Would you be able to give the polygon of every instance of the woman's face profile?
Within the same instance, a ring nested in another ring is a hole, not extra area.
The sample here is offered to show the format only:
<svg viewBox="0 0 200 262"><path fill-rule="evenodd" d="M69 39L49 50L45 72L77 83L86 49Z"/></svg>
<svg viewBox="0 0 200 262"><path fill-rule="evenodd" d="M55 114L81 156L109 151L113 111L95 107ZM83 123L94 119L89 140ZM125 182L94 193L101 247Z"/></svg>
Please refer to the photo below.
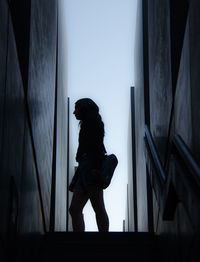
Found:
<svg viewBox="0 0 200 262"><path fill-rule="evenodd" d="M75 116L77 120L81 120L80 113L80 112L77 106L75 104L75 108L73 113Z"/></svg>

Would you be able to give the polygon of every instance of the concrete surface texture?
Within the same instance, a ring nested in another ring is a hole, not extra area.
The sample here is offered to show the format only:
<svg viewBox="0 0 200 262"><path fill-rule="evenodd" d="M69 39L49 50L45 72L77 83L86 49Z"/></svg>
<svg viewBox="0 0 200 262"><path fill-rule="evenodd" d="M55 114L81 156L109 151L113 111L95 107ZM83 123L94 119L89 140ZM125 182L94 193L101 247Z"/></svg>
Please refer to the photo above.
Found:
<svg viewBox="0 0 200 262"><path fill-rule="evenodd" d="M142 36L143 42L136 36L136 42L141 44L136 44L135 69L136 85L135 83L136 95L136 145L137 159L136 163L137 177L138 211L138 219L139 229L145 230L148 226L148 220L147 213L139 211L145 204L146 192L145 167L141 163L144 152L144 144L142 144L144 124L148 124L151 132L162 163L168 176L176 190L180 201L177 207L173 218L166 220L163 216L159 202L153 192L153 204L154 230L157 234L161 235L165 244L164 252L170 261L198 261L199 257L198 245L199 229L199 210L198 206L199 198L199 189L188 181L182 180L186 171L182 170L182 175L170 157L170 147L172 139L175 134L179 134L192 153L198 164L200 164L199 149L200 151L200 135L199 109L200 91L199 87L200 67L199 51L200 35L198 22L200 17L200 3L198 0L184 1L159 1L151 0L147 2L143 0L143 6L149 11L144 11L140 5L138 11L143 18L138 19L138 31ZM145 62L149 68L146 72L141 70L145 68ZM147 118L143 117L149 112L149 123ZM147 85L148 89L145 89L145 81L148 81ZM173 254L168 252L169 248L174 251ZM146 46L148 46L148 52L144 51ZM149 105L144 103L147 99ZM142 204L139 202L143 197ZM146 209L148 204L146 201Z"/></svg>
<svg viewBox="0 0 200 262"><path fill-rule="evenodd" d="M137 16L136 29L135 58L134 56L135 62L135 121L135 125L136 149L135 147L136 155L136 159L137 193L138 218L138 231L148 231L147 203L146 180L146 168L144 152L143 148L144 142L143 143L145 118L144 111L144 84L145 86L144 77L144 67L143 44L143 27L142 2L138 0L138 7Z"/></svg>
<svg viewBox="0 0 200 262"><path fill-rule="evenodd" d="M64 88L57 88L56 66L57 62L57 0L11 1L1 0L0 5L0 57L1 61L0 84L0 150L1 154L0 169L0 208L1 212L0 223L0 232L3 236L6 232L30 233L37 232L42 233L49 229L50 223L50 210L57 209L57 219L55 225L60 231L66 228L66 161L57 162L57 169L55 169L56 153L60 156L66 148L66 135L67 111L63 115L60 107L55 111L55 98L61 100L67 97L63 96ZM61 178L54 186L58 188L56 197L57 205L52 205L52 175L57 172ZM59 201L59 191L65 196L63 202ZM65 126L64 132L60 133L60 126ZM55 131L55 126L58 128L59 140ZM55 112L59 114L55 125ZM56 90L59 91L56 97Z"/></svg>

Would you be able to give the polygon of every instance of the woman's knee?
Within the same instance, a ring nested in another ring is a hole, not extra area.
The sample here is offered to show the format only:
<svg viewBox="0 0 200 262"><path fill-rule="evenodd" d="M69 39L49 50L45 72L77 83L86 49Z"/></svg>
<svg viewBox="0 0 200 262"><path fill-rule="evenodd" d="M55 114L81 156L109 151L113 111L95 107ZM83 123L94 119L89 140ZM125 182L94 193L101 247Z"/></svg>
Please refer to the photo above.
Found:
<svg viewBox="0 0 200 262"><path fill-rule="evenodd" d="M70 215L72 216L76 216L82 214L82 211L88 199L87 195L84 191L78 190L80 191L75 191L72 198L71 204L69 210Z"/></svg>

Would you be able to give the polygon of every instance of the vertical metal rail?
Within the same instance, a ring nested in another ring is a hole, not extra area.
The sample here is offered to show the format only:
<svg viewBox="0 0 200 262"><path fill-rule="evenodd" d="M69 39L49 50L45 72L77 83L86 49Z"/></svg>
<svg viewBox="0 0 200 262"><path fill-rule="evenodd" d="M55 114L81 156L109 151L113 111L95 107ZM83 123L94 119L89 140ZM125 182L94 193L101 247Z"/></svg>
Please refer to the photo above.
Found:
<svg viewBox="0 0 200 262"><path fill-rule="evenodd" d="M129 217L130 215L129 200L129 188L127 183L127 218L128 216L127 227L127 228L129 232L130 225L129 221L130 221ZM123 231L125 232L126 230L126 221L124 220L123 219L124 227Z"/></svg>
<svg viewBox="0 0 200 262"><path fill-rule="evenodd" d="M69 144L70 130L69 125L70 127L70 99L68 96L67 103L67 122L68 120L67 129L67 184L66 201L66 230L68 233L69 229L69 211L68 213L69 207L69 189L68 191L69 185L69 158L70 160L69 151Z"/></svg>
<svg viewBox="0 0 200 262"><path fill-rule="evenodd" d="M139 231L138 230L138 220L137 203L137 186L136 169L136 151L135 134L135 88L133 87L131 87L131 116L132 140L132 158L133 176L133 199L134 217L134 222L135 232Z"/></svg>

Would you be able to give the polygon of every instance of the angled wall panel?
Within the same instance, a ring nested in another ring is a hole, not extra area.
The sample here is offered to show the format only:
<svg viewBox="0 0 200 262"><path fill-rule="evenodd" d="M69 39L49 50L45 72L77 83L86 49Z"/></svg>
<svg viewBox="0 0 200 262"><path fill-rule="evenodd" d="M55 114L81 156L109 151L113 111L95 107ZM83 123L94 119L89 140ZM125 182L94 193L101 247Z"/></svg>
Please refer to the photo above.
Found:
<svg viewBox="0 0 200 262"><path fill-rule="evenodd" d="M136 29L135 58L134 56L135 62L135 121L136 125L135 130L135 134L136 144L135 142L136 150L136 166L137 188L137 204L138 210L137 208L138 214L138 231L148 231L147 203L146 172L146 166L144 152L144 126L145 122L144 101L144 71L143 48L143 24L142 5L142 1L138 1L137 20Z"/></svg>
<svg viewBox="0 0 200 262"><path fill-rule="evenodd" d="M171 68L170 38L170 16L169 1L162 0L160 1L153 0L148 2L149 12L148 18L149 24L148 34L149 44L149 88L150 110L150 125L152 134L161 157L163 164L165 160L165 155L167 148L167 141L169 128L170 116L172 105L172 91Z"/></svg>
<svg viewBox="0 0 200 262"><path fill-rule="evenodd" d="M55 231L65 231L67 227L67 221L66 216L68 211L67 208L67 160L67 134L68 110L67 85L67 55L67 46L66 42L67 38L66 26L66 17L64 6L64 0L60 0L58 3L58 49L57 86L58 90L57 95L57 133L56 168L56 185L55 218Z"/></svg>
<svg viewBox="0 0 200 262"><path fill-rule="evenodd" d="M1 215L0 232L6 232L17 228L17 221L16 219L19 206L19 200L20 194L19 189L22 170L23 158L24 125L25 118L24 109L24 98L23 85L21 76L16 47L12 24L10 17L9 17L8 44L7 49L8 47L6 70L6 76L7 80L3 86L4 90L3 94L4 96L4 118L2 128L1 154L0 169L0 205ZM13 182L15 186L12 186Z"/></svg>
<svg viewBox="0 0 200 262"><path fill-rule="evenodd" d="M24 147L24 153L23 166L22 175L20 183L20 201L19 214L18 231L20 234L35 233L44 233L44 227L42 219L41 205L39 195L37 182L33 154L28 125L26 124L25 128Z"/></svg>
<svg viewBox="0 0 200 262"><path fill-rule="evenodd" d="M55 0L33 0L31 3L31 14L30 37L29 77L28 88L28 106L30 111L31 125L36 156L36 160L38 168L39 175L46 222L48 228L49 222L51 187L52 166L53 150L53 138L54 116L55 88L56 66L56 53L57 11L57 5Z"/></svg>

